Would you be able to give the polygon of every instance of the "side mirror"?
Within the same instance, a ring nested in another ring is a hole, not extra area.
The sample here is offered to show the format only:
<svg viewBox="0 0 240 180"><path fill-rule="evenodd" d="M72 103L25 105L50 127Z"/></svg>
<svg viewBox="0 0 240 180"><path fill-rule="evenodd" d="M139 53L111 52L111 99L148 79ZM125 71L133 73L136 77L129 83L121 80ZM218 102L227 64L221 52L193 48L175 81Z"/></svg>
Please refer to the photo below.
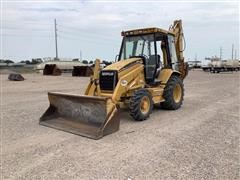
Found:
<svg viewBox="0 0 240 180"><path fill-rule="evenodd" d="M119 55L116 55L115 57L115 61L116 63L119 57Z"/></svg>

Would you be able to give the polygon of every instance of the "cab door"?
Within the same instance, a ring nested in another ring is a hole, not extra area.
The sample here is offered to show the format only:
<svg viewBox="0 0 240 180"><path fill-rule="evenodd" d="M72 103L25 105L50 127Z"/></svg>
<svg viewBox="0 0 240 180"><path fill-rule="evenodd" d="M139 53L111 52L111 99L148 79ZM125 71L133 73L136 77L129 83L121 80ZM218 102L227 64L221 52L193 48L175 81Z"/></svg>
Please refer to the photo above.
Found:
<svg viewBox="0 0 240 180"><path fill-rule="evenodd" d="M146 45L145 51L148 51L148 53L144 53L148 55L148 56L145 63L145 73L147 82L152 83L150 82L154 82L155 76L156 71L158 62L157 61L155 45L155 42L153 41L148 41Z"/></svg>
<svg viewBox="0 0 240 180"><path fill-rule="evenodd" d="M168 35L168 39L169 51L172 67L172 69L175 69L173 70L179 71L179 65L176 53L176 50L174 38L172 35Z"/></svg>

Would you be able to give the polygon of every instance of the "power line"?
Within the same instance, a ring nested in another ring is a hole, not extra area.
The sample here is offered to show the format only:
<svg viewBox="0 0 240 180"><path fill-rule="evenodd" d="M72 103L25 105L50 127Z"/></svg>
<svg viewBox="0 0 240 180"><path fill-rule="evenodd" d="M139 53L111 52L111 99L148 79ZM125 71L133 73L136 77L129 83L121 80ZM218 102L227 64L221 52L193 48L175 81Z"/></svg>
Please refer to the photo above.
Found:
<svg viewBox="0 0 240 180"><path fill-rule="evenodd" d="M99 45L101 46L103 44L108 45L112 45L116 46L118 44L108 42L106 41L99 41L95 39L91 39L83 37L74 37L70 35L67 35L67 37L64 33L64 35L61 34L57 36L60 38L67 39L78 41L90 42L92 43L94 42L95 44L93 45ZM83 40L84 39L86 40Z"/></svg>
<svg viewBox="0 0 240 180"><path fill-rule="evenodd" d="M119 39L120 42L120 38L118 38L117 39L109 37L108 35L97 32L97 34L95 34L95 32L92 33L85 30L79 29L75 27L71 28L73 27L64 26L57 24L57 37L59 32L60 32L65 35L65 34L70 35L75 37L73 38L80 37L82 39L91 39L91 40L95 38L105 40L105 42L113 41L115 42ZM41 31L47 32L51 32L51 30L49 29L35 29L37 28L32 29L28 28L20 27L16 29L9 27L5 27L5 29L10 29L6 31L24 30L29 30L35 32L33 31L39 32L43 32ZM29 33L27 32L21 32L21 34L27 33L29 36ZM28 23L31 24L35 24L33 23ZM55 34L55 29L54 32ZM23 35L18 35L21 36ZM17 36L16 34L15 36Z"/></svg>
<svg viewBox="0 0 240 180"><path fill-rule="evenodd" d="M41 29L37 28L39 29L33 28L20 27L14 28L16 27L12 28L14 27L5 27L7 26L4 27L3 25L2 29L5 31L22 31L20 30L27 31L25 30L34 31L42 31L40 32L45 31L50 31L50 29Z"/></svg>
<svg viewBox="0 0 240 180"><path fill-rule="evenodd" d="M75 33L64 30L59 30L59 32L66 34L70 34L75 36L88 38L91 39L95 38L100 39L102 39L108 41L116 41L116 39L113 39L106 36L101 36L94 34L83 33L81 32Z"/></svg>
<svg viewBox="0 0 240 180"><path fill-rule="evenodd" d="M23 35L19 34L0 34L1 37L12 37L27 38L52 38L52 36L38 36L40 35L36 36Z"/></svg>
<svg viewBox="0 0 240 180"><path fill-rule="evenodd" d="M100 42L100 44L105 44L103 43L108 44L115 45L117 44L115 40L114 42L112 41L107 40L103 41L103 39L100 40L100 38L94 38L83 36L76 35L71 33L72 34L68 33L67 33L63 31L58 30L58 37L67 38L71 39L80 40L94 42L98 42L98 43Z"/></svg>
<svg viewBox="0 0 240 180"><path fill-rule="evenodd" d="M21 22L20 26L21 25L26 25L24 24L28 25L26 24L33 25L41 25L46 26L46 25L50 27L51 25L52 27L51 23L42 23L38 21L36 22L23 22L25 21ZM16 22L13 22L9 21L5 24L11 24L16 25Z"/></svg>
<svg viewBox="0 0 240 180"><path fill-rule="evenodd" d="M115 42L119 41L120 43L120 38L118 39L110 38L108 33L107 35L102 33L96 32L98 33L92 33L88 31L79 29L74 27L75 28L60 25L58 24L56 19L54 19L54 34L56 59L58 59L59 58L58 53L58 39L64 39L77 41L81 41L85 43L93 44L94 46L98 46L102 47L107 46L118 46L118 43ZM53 39L53 36L43 36L42 34L30 37L33 35L28 33L27 35L24 34L28 32L24 31L23 34L12 34L7 33L2 35L7 37L32 38L44 38ZM16 31L17 29L19 33L20 33L19 30L24 30L29 29L30 30L34 32L35 31L39 32L46 31L44 32L48 31L51 32L51 30L46 29L42 30L39 28L38 30L35 26L28 28L21 27L16 29L12 29L12 32ZM82 52L80 49L80 57L82 60ZM30 29L33 28L35 29Z"/></svg>
<svg viewBox="0 0 240 180"><path fill-rule="evenodd" d="M83 34L87 34L91 36L95 36L99 37L100 36L114 40L116 39L112 36L114 35L111 36L114 38L110 38L109 35L110 34L106 34L99 32L98 31L96 35L96 32L90 32L89 30L87 31L83 29L80 29L75 27L71 27L67 26L59 25L61 30L62 27L65 32L67 29L68 33L70 30L70 32L72 31Z"/></svg>

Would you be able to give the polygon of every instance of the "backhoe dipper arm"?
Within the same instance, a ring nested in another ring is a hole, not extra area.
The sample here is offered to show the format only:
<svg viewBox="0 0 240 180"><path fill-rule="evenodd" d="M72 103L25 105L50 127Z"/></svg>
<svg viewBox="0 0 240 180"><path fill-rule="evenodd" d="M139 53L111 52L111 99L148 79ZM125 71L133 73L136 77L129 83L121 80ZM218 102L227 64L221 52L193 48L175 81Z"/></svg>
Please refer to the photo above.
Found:
<svg viewBox="0 0 240 180"><path fill-rule="evenodd" d="M181 78L184 79L188 73L188 70L187 63L184 62L184 59L183 52L185 49L186 44L185 43L184 35L182 25L182 20L175 20L172 26L170 26L169 31L175 34L175 44L177 56L179 63L179 70L181 73Z"/></svg>

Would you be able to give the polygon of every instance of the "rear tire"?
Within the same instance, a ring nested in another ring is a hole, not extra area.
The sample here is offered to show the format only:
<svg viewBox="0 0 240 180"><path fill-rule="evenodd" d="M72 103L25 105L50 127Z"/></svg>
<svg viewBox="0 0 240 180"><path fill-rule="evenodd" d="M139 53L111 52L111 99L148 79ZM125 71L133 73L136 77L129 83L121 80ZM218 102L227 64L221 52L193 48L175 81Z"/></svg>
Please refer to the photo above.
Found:
<svg viewBox="0 0 240 180"><path fill-rule="evenodd" d="M184 95L184 90L182 78L181 80L180 77L176 76L171 76L167 83L165 88L164 89L163 98L164 96L165 101L161 103L161 107L162 107L165 109L171 110L175 110L180 108L182 104Z"/></svg>
<svg viewBox="0 0 240 180"><path fill-rule="evenodd" d="M130 99L129 107L130 113L134 120L138 121L142 121L147 119L152 111L153 106L152 97L150 93L147 90L143 89L139 89L141 90L137 90Z"/></svg>

